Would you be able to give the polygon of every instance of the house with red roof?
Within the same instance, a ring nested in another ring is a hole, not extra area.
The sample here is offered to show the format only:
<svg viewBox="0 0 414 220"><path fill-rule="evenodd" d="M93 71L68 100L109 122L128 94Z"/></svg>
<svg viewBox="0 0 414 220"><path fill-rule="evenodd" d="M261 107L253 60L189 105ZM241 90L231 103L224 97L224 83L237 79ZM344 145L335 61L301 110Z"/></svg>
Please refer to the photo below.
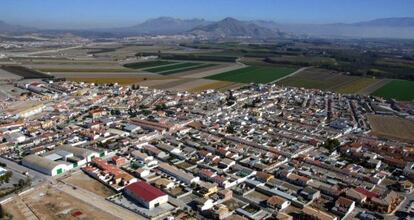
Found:
<svg viewBox="0 0 414 220"><path fill-rule="evenodd" d="M136 202L140 204L149 209L151 209L160 205L164 204L168 202L168 195L163 192L159 189L143 181L138 181L140 182L136 182L129 185L124 188L124 192L126 196L132 199Z"/></svg>

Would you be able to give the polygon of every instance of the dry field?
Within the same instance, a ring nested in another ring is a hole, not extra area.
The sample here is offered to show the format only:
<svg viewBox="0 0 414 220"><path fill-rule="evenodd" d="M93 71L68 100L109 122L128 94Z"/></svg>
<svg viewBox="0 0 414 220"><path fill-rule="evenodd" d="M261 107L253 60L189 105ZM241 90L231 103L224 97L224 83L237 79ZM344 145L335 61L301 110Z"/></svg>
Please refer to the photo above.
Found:
<svg viewBox="0 0 414 220"><path fill-rule="evenodd" d="M52 187L49 187L45 185L24 195L19 198L16 198L4 205L5 212L12 214L14 219L24 219L61 220L90 219L95 219L99 220L104 219L117 219L110 214L95 208L65 193L59 191Z"/></svg>
<svg viewBox="0 0 414 220"><path fill-rule="evenodd" d="M63 181L70 184L84 189L94 193L105 198L115 194L116 193L103 184L96 180L90 177L84 173L82 172L77 172L72 174L67 178Z"/></svg>
<svg viewBox="0 0 414 220"><path fill-rule="evenodd" d="M414 143L414 122L410 120L401 118L394 116L370 115L369 114L368 118L372 129L371 134L381 137L399 140L405 141L409 142Z"/></svg>

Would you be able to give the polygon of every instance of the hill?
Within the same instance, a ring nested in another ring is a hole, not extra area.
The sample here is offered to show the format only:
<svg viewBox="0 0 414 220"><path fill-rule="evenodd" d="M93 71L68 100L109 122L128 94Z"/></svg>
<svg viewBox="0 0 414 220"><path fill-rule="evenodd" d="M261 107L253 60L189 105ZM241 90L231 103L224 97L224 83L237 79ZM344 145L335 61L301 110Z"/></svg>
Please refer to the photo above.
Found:
<svg viewBox="0 0 414 220"><path fill-rule="evenodd" d="M240 21L233 18L228 17L222 20L208 25L202 26L197 27L190 31L190 33L200 37L215 38L233 38L237 37L256 38L264 39L269 38L277 38L283 36L283 34L277 30L272 30L268 28L260 26L256 24L250 22Z"/></svg>

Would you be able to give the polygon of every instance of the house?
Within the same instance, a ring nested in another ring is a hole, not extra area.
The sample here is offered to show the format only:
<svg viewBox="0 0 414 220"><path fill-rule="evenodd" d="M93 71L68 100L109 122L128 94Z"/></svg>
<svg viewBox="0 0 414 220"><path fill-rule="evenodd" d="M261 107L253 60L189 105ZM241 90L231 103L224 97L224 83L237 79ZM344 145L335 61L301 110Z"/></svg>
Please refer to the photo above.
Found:
<svg viewBox="0 0 414 220"><path fill-rule="evenodd" d="M308 186L304 188L303 189L300 193L300 195L307 199L312 201L313 200L318 199L321 195L320 196L320 191Z"/></svg>
<svg viewBox="0 0 414 220"><path fill-rule="evenodd" d="M371 198L367 205L368 208L372 210L377 212L386 214L390 213L400 204L401 200L400 196L394 191L391 190L387 192L382 196L380 197L375 197Z"/></svg>
<svg viewBox="0 0 414 220"><path fill-rule="evenodd" d="M131 184L125 187L124 190L125 195L133 200L138 203L149 209L151 209L155 207L157 207L168 202L168 195L163 192L160 190L143 181L139 181Z"/></svg>
<svg viewBox="0 0 414 220"><path fill-rule="evenodd" d="M159 164L159 169L163 172L167 173L169 175L174 177L178 180L181 181L186 184L197 183L200 179L201 178L197 177L194 176L190 173L185 172L175 167L163 162Z"/></svg>
<svg viewBox="0 0 414 220"><path fill-rule="evenodd" d="M219 167L223 169L224 170L228 170L230 167L235 165L236 163L235 161L227 158L223 158L225 159L220 160L219 165Z"/></svg>
<svg viewBox="0 0 414 220"><path fill-rule="evenodd" d="M355 201L359 204L360 204L364 203L367 199L367 196L364 194L359 192L352 188L351 188L345 191L346 198L347 197L351 199L354 201Z"/></svg>
<svg viewBox="0 0 414 220"><path fill-rule="evenodd" d="M274 195L267 199L266 203L269 208L281 210L286 208L290 205L290 201L284 199L284 198Z"/></svg>
<svg viewBox="0 0 414 220"><path fill-rule="evenodd" d="M261 172L257 172L256 174L256 178L258 181L265 182L265 183L269 181L274 178L274 176L268 173L264 172L259 171Z"/></svg>
<svg viewBox="0 0 414 220"><path fill-rule="evenodd" d="M354 209L355 207L355 203L354 201L347 198L341 196L341 197L338 198L333 209L331 210L336 213L337 213L343 217L343 219L347 217Z"/></svg>
<svg viewBox="0 0 414 220"><path fill-rule="evenodd" d="M127 162L127 160L123 157L115 155L115 157L114 155L111 159L114 164L119 167L125 165Z"/></svg>
<svg viewBox="0 0 414 220"><path fill-rule="evenodd" d="M301 219L305 219L320 220L337 220L338 218L336 216L332 215L320 210L312 208L309 206L305 206L302 210L301 215Z"/></svg>
<svg viewBox="0 0 414 220"><path fill-rule="evenodd" d="M165 189L169 189L174 187L174 182L172 182L172 181L165 178L161 178L157 179L154 183L154 185L158 188Z"/></svg>

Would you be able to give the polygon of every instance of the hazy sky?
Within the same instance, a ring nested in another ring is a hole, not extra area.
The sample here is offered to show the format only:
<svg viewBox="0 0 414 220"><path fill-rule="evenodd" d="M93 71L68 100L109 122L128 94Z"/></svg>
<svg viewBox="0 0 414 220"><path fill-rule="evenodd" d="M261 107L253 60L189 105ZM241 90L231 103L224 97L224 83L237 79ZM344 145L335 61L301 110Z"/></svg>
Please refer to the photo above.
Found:
<svg viewBox="0 0 414 220"><path fill-rule="evenodd" d="M126 26L138 23L146 19L162 16L169 16L183 18L204 18L210 20L218 20L228 16L246 20L253 19L262 19L293 23L320 23L353 22L388 17L414 17L414 0L0 0L0 19L9 23L40 27L59 28L65 28L91 27L96 26L103 27Z"/></svg>

